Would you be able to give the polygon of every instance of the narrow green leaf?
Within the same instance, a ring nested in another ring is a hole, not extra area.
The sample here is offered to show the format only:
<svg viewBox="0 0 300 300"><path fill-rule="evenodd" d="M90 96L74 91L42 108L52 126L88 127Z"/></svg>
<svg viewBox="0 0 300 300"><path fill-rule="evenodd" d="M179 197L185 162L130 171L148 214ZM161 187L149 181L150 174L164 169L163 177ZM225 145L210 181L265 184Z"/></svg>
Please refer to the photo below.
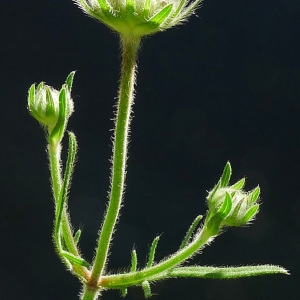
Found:
<svg viewBox="0 0 300 300"><path fill-rule="evenodd" d="M124 298L127 296L127 288L121 288L121 297Z"/></svg>
<svg viewBox="0 0 300 300"><path fill-rule="evenodd" d="M77 150L77 144L75 136L73 133L69 132L69 144L68 155L65 170L62 186L60 192L59 198L57 202L56 208L55 221L55 232L54 232L56 239L56 241L58 241L59 235L59 231L61 223L61 219L62 213L67 202L68 193L71 185L71 179L74 169ZM59 243L57 246L59 247Z"/></svg>
<svg viewBox="0 0 300 300"><path fill-rule="evenodd" d="M231 177L232 171L231 166L229 162L227 162L223 171L223 173L220 179L220 186L222 187L226 187L228 184Z"/></svg>
<svg viewBox="0 0 300 300"><path fill-rule="evenodd" d="M61 255L66 258L72 263L77 265L82 266L89 268L90 266L90 265L87 261L80 257L76 256L71 253L64 251L63 251L59 253L61 254Z"/></svg>
<svg viewBox="0 0 300 300"><path fill-rule="evenodd" d="M173 4L170 4L166 6L151 18L150 17L149 22L157 24L159 26L167 19L170 14L172 10Z"/></svg>
<svg viewBox="0 0 300 300"><path fill-rule="evenodd" d="M180 13L176 18L172 16L172 22L176 22L175 23L181 20L183 20L187 17L192 14L195 9L201 5L198 4L200 4L204 1L202 0L196 0L194 1L189 1L191 2L186 1L186 3L189 3L185 6L186 7L182 9Z"/></svg>
<svg viewBox="0 0 300 300"><path fill-rule="evenodd" d="M47 86L45 87L46 93L46 114L50 112L50 113L55 111L54 102L51 91L49 86Z"/></svg>
<svg viewBox="0 0 300 300"><path fill-rule="evenodd" d="M152 296L151 291L150 285L148 281L144 281L142 284L143 291L144 291L145 298L150 298Z"/></svg>
<svg viewBox="0 0 300 300"><path fill-rule="evenodd" d="M221 183L220 179L218 182L210 193L209 196L208 200L213 198L215 193L216 193L216 192L220 187Z"/></svg>
<svg viewBox="0 0 300 300"><path fill-rule="evenodd" d="M75 244L77 245L79 241L81 234L81 230L80 229L75 233L74 240Z"/></svg>
<svg viewBox="0 0 300 300"><path fill-rule="evenodd" d="M105 12L109 12L110 8L110 6L107 2L106 0L98 0L99 5L102 11Z"/></svg>
<svg viewBox="0 0 300 300"><path fill-rule="evenodd" d="M260 188L258 185L248 196L249 205L253 204L254 202L258 200L260 193Z"/></svg>
<svg viewBox="0 0 300 300"><path fill-rule="evenodd" d="M224 201L221 207L218 211L217 213L223 218L221 219L225 219L227 217L231 210L232 206L232 199L230 195L226 192L225 200Z"/></svg>
<svg viewBox="0 0 300 300"><path fill-rule="evenodd" d="M57 122L50 135L50 140L54 140L58 139L59 141L62 139L66 124L67 114L67 110L66 105L67 107L67 103L66 96L67 98L66 91L66 87L64 84L61 90L60 89L59 98L59 116Z"/></svg>
<svg viewBox="0 0 300 300"><path fill-rule="evenodd" d="M30 111L30 107L34 104L35 96L35 84L32 84L28 92L28 108Z"/></svg>
<svg viewBox="0 0 300 300"><path fill-rule="evenodd" d="M192 235L195 231L195 230L197 227L200 221L201 221L203 217L204 216L200 215L199 216L198 215L190 226L179 248L180 249L181 249L185 247L189 241Z"/></svg>
<svg viewBox="0 0 300 300"><path fill-rule="evenodd" d="M71 92L73 83L74 75L75 75L75 71L72 71L68 76L65 82L65 84L67 87L69 92Z"/></svg>
<svg viewBox="0 0 300 300"><path fill-rule="evenodd" d="M149 15L151 0L145 0L145 3L143 11L144 16L145 20L147 20L149 16Z"/></svg>
<svg viewBox="0 0 300 300"><path fill-rule="evenodd" d="M37 87L37 90L43 90L44 88L44 84L45 86L44 82L40 82Z"/></svg>
<svg viewBox="0 0 300 300"><path fill-rule="evenodd" d="M242 222L241 217L239 214L240 214L241 207L244 201L244 199L242 199L238 202L237 202L231 215L230 218L231 224L232 222L231 226L240 226Z"/></svg>
<svg viewBox="0 0 300 300"><path fill-rule="evenodd" d="M53 99L50 89L50 87L48 86L45 87L46 93L46 99L47 105L51 103L51 104L53 103Z"/></svg>
<svg viewBox="0 0 300 300"><path fill-rule="evenodd" d="M101 11L97 10L95 13L93 8L89 10L90 15L94 16L96 19L101 20L108 20L117 15L118 11L114 10L114 9L108 0L98 0L99 5L101 9ZM102 12L104 17L101 16L101 12Z"/></svg>
<svg viewBox="0 0 300 300"><path fill-rule="evenodd" d="M88 10L90 15L94 17L95 19L100 20L109 20L114 17L117 16L119 11L114 9L108 0L98 0L101 10L97 9L96 12L93 8Z"/></svg>
<svg viewBox="0 0 300 300"><path fill-rule="evenodd" d="M175 19L178 15L182 9L182 8L187 1L185 0L181 0L180 4L179 5L176 10L172 16L172 19Z"/></svg>
<svg viewBox="0 0 300 300"><path fill-rule="evenodd" d="M126 11L129 13L134 13L135 9L134 4L135 6L135 0L124 0L126 1L125 8L126 6Z"/></svg>
<svg viewBox="0 0 300 300"><path fill-rule="evenodd" d="M94 8L89 4L87 4L86 0L79 0L80 4L78 6L85 11L88 15L92 16L96 19L100 18L99 17L99 9L96 14L94 10ZM101 10L103 11L102 8ZM99 3L99 0L98 1Z"/></svg>
<svg viewBox="0 0 300 300"><path fill-rule="evenodd" d="M236 190L240 190L244 187L245 183L245 178L243 178L231 186L232 188Z"/></svg>
<svg viewBox="0 0 300 300"><path fill-rule="evenodd" d="M131 272L135 272L137 269L137 257L136 250L132 250L131 259Z"/></svg>
<svg viewBox="0 0 300 300"><path fill-rule="evenodd" d="M255 205L253 205L246 213L243 219L243 221L245 224L249 221L257 214L259 209L259 205L257 204Z"/></svg>
<svg viewBox="0 0 300 300"><path fill-rule="evenodd" d="M289 275L289 271L279 266L273 265L259 265L255 266L230 267L204 267L198 266L184 267L174 268L167 277L190 277L197 278L220 279L232 279L248 277L276 274L282 274Z"/></svg>
<svg viewBox="0 0 300 300"><path fill-rule="evenodd" d="M151 267L152 266L154 261L155 253L159 239L160 239L160 236L157 236L153 241L151 247L150 246L149 256L147 264L147 268Z"/></svg>

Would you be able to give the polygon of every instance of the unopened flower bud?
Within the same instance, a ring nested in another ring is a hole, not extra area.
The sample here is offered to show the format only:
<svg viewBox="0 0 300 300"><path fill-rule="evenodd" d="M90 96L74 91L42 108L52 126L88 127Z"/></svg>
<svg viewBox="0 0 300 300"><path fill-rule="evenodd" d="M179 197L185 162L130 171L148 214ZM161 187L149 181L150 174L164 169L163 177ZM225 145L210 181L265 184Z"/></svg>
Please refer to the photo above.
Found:
<svg viewBox="0 0 300 300"><path fill-rule="evenodd" d="M258 199L259 201L260 188L257 187L249 193L243 190L245 182L245 178L230 186L228 185L232 172L230 163L228 162L225 167L222 175L217 185L209 193L207 197L208 214L205 221L207 228L211 235L217 235L223 226L241 226L245 225L253 220L258 212L259 208Z"/></svg>
<svg viewBox="0 0 300 300"><path fill-rule="evenodd" d="M260 188L259 190L259 186L249 193L246 192L241 189L237 190L230 186L228 187L222 187L216 190L213 195L209 194L207 200L209 211L212 215L215 214L219 215L222 219L221 226L241 226L246 224L250 222L255 216L258 212L259 206L257 203L259 196Z"/></svg>
<svg viewBox="0 0 300 300"><path fill-rule="evenodd" d="M50 86L47 85L42 82L36 86L33 84L30 88L28 94L28 109L30 113L46 130L50 139L56 142L60 142L63 136L65 129L67 121L74 109L74 105L70 95L74 72L72 72L68 77L65 84L62 87L60 91L56 90Z"/></svg>
<svg viewBox="0 0 300 300"><path fill-rule="evenodd" d="M140 37L158 32L179 24L183 22L188 16L192 14L194 10L202 0L189 1L187 0L74 0L75 3L88 15L100 21L116 31L126 36L130 36L135 38Z"/></svg>

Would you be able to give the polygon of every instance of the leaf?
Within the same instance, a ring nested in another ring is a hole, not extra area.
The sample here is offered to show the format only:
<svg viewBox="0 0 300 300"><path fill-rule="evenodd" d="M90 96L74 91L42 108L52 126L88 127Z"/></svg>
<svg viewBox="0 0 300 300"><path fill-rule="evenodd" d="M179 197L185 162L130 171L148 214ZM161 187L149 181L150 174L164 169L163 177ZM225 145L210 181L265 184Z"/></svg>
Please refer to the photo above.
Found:
<svg viewBox="0 0 300 300"><path fill-rule="evenodd" d="M213 189L209 194L209 196L207 200L212 199L214 196L216 192L220 187L221 183L221 181L219 180L215 187Z"/></svg>
<svg viewBox="0 0 300 300"><path fill-rule="evenodd" d="M110 9L110 5L108 4L106 0L98 0L99 5L102 11L106 13L109 13Z"/></svg>
<svg viewBox="0 0 300 300"><path fill-rule="evenodd" d="M248 210L243 218L243 220L245 224L251 220L258 212L259 208L259 205L257 204L253 206Z"/></svg>
<svg viewBox="0 0 300 300"><path fill-rule="evenodd" d="M60 253L63 257L67 258L70 262L77 265L82 266L89 268L90 266L90 265L87 261L80 257L74 255L70 253L65 251L61 251Z"/></svg>
<svg viewBox="0 0 300 300"><path fill-rule="evenodd" d="M245 183L245 178L243 178L237 182L230 187L234 189L236 190L240 190L244 187Z"/></svg>
<svg viewBox="0 0 300 300"><path fill-rule="evenodd" d="M223 220L224 219L227 217L231 210L232 206L232 199L230 195L226 192L225 200L224 201L220 209L218 210L217 214L219 214Z"/></svg>
<svg viewBox="0 0 300 300"><path fill-rule="evenodd" d="M81 230L80 229L75 233L74 240L75 244L77 245L79 241L81 234Z"/></svg>
<svg viewBox="0 0 300 300"><path fill-rule="evenodd" d="M254 202L258 200L260 193L260 188L258 185L248 196L249 205L253 204Z"/></svg>
<svg viewBox="0 0 300 300"><path fill-rule="evenodd" d="M243 220L241 215L241 211L243 214L244 209L244 205L242 210L242 206L244 203L244 199L242 199L236 203L233 211L229 219L227 219L227 225L232 226L239 226L244 225ZM229 222L230 224L230 225L228 224Z"/></svg>
<svg viewBox="0 0 300 300"><path fill-rule="evenodd" d="M220 186L222 187L226 187L228 184L231 177L232 171L231 166L229 162L227 162L223 171L222 175L220 179L220 184L221 182Z"/></svg>
<svg viewBox="0 0 300 300"><path fill-rule="evenodd" d="M137 257L136 250L132 250L131 261L131 272L135 272L137 269Z"/></svg>
<svg viewBox="0 0 300 300"><path fill-rule="evenodd" d="M32 84L28 92L28 109L31 111L30 107L34 104L35 94L35 84Z"/></svg>
<svg viewBox="0 0 300 300"><path fill-rule="evenodd" d="M200 215L199 216L198 215L190 226L181 244L179 248L180 249L184 248L187 244L199 223L202 219L203 217L204 216Z"/></svg>
<svg viewBox="0 0 300 300"><path fill-rule="evenodd" d="M150 285L148 281L144 281L142 284L143 291L144 291L145 298L150 298L152 296L151 291Z"/></svg>
<svg viewBox="0 0 300 300"><path fill-rule="evenodd" d="M182 8L187 1L185 0L181 0L181 1L176 10L173 14L172 17L172 19L175 19L178 15L182 9Z"/></svg>
<svg viewBox="0 0 300 300"><path fill-rule="evenodd" d="M134 11L135 7L134 9L135 0L125 0L126 2L125 7L127 12L130 13L134 13Z"/></svg>
<svg viewBox="0 0 300 300"><path fill-rule="evenodd" d="M232 279L249 277L265 275L276 274L282 274L289 275L289 271L279 266L273 265L258 265L256 266L252 266L230 267L204 267L200 266L182 267L174 268L168 275L168 277L190 277L195 278L218 279Z"/></svg>
<svg viewBox="0 0 300 300"><path fill-rule="evenodd" d="M166 6L155 15L151 18L149 20L150 23L154 23L157 24L157 28L158 27L167 19L170 14L172 10L173 4L170 4Z"/></svg>
<svg viewBox="0 0 300 300"><path fill-rule="evenodd" d="M127 293L127 288L121 288L121 297L124 298L126 297Z"/></svg>
<svg viewBox="0 0 300 300"><path fill-rule="evenodd" d="M68 155L65 170L63 181L56 207L55 222L54 236L57 243L57 247L61 250L59 246L58 240L59 236L59 231L61 223L62 213L64 209L64 207L67 202L68 193L71 185L71 180L74 169L77 150L77 144L75 136L73 133L69 132L69 144Z"/></svg>
<svg viewBox="0 0 300 300"><path fill-rule="evenodd" d="M67 103L66 87L64 84L61 90L60 89L59 98L59 116L57 122L50 135L50 140L57 143L58 142L62 139L66 124L67 114L67 107L66 109Z"/></svg>
<svg viewBox="0 0 300 300"><path fill-rule="evenodd" d="M143 11L144 17L146 20L147 20L149 16L149 12L151 3L151 0L145 0L145 3Z"/></svg>
<svg viewBox="0 0 300 300"><path fill-rule="evenodd" d="M147 268L149 268L153 265L155 254L155 252L157 247L158 241L159 243L160 236L157 236L153 241L151 247L150 246L149 256L147 264Z"/></svg>
<svg viewBox="0 0 300 300"><path fill-rule="evenodd" d="M49 86L47 86L45 87L46 93L46 112L45 110L46 116L49 112L50 114L53 113L55 111L55 107L54 102L51 91Z"/></svg>
<svg viewBox="0 0 300 300"><path fill-rule="evenodd" d="M73 83L74 75L75 75L75 71L72 71L68 76L65 82L65 84L67 87L69 92L71 92Z"/></svg>

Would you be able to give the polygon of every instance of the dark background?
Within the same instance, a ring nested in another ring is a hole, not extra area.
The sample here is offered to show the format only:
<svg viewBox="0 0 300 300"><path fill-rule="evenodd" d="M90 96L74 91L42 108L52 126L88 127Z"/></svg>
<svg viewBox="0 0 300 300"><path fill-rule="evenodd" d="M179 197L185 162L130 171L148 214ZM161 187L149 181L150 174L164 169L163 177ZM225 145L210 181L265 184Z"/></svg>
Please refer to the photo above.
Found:
<svg viewBox="0 0 300 300"><path fill-rule="evenodd" d="M261 185L263 205L255 223L247 228L230 229L218 238L191 262L203 265L237 265L270 263L284 266L291 271L291 276L278 275L231 281L173 279L158 283L153 286L154 299L296 299L300 282L300 202L299 195L300 83L300 4L298 0L207 0L187 24L145 39L140 54L127 181L126 200L118 230L115 236L109 267L114 270L130 265L130 252L134 246L137 250L140 266L144 265L149 245L157 234L162 234L157 253L157 260L176 250L186 230L195 216L206 212L205 199L207 192L216 183L227 160L231 162L234 170L233 181L247 176L247 190ZM32 83L44 81L58 89L70 71L77 70L73 91L76 111L71 118L68 128L74 131L78 138L80 150L70 197L70 209L74 227L83 229L81 247L87 259L91 260L107 196L111 149L110 130L113 126L113 107L117 93L120 59L118 37L104 26L85 16L71 1L0 0L0 65L1 137L0 185L1 197L0 220L1 235L0 299L76 299L80 289L79 281L65 270L56 255L52 245L53 202L50 189L44 132L26 110L27 92ZM131 288L126 299L144 299L140 288ZM103 299L119 299L118 290L104 293Z"/></svg>

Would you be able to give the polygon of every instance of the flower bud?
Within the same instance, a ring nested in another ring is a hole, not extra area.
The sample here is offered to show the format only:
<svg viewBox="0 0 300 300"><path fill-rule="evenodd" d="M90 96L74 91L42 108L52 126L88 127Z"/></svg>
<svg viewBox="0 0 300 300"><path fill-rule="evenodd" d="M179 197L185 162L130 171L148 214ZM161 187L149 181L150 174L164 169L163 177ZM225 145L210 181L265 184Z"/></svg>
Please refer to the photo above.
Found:
<svg viewBox="0 0 300 300"><path fill-rule="evenodd" d="M245 183L245 178L230 186L228 185L232 171L229 161L225 167L222 175L219 181L212 191L210 191L207 197L208 213L205 223L211 235L217 235L223 226L241 226L245 225L253 220L258 212L259 208L258 200L259 200L260 189L258 186L250 192L246 192L242 189Z"/></svg>
<svg viewBox="0 0 300 300"><path fill-rule="evenodd" d="M135 38L140 37L158 32L179 24L183 22L188 16L192 14L194 10L202 0L196 0L192 2L188 0L74 0L75 3L88 15L96 19L105 24L109 27L125 36L130 36Z"/></svg>
<svg viewBox="0 0 300 300"><path fill-rule="evenodd" d="M210 214L214 215L215 214L219 215L222 219L221 224L223 226L241 226L246 224L250 222L255 216L258 212L259 205L257 203L259 196L260 188L259 190L259 186L249 193L246 192L241 189L237 190L231 186L227 187L222 187L216 190L212 195L210 192L207 198L207 202L209 209Z"/></svg>
<svg viewBox="0 0 300 300"><path fill-rule="evenodd" d="M48 134L50 140L58 142L62 139L65 129L67 121L74 109L74 105L70 95L74 72L72 72L68 77L65 84L62 87L60 91L56 90L50 86L47 85L42 82L36 86L33 84L30 88L28 94L28 109L30 113L46 130Z"/></svg>

